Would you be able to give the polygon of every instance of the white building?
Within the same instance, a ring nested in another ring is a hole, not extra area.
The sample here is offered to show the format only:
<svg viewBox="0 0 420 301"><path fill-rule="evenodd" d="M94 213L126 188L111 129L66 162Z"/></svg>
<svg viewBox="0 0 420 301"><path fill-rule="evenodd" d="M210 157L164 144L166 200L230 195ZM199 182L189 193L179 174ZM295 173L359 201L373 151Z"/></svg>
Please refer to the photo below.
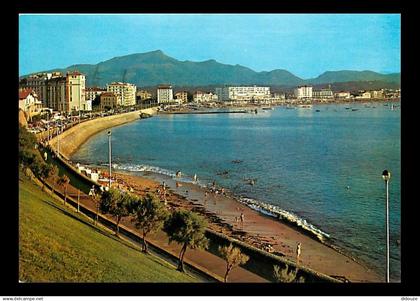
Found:
<svg viewBox="0 0 420 301"><path fill-rule="evenodd" d="M270 98L271 92L269 87L250 86L234 86L230 87L216 88L214 93L218 96L218 100L261 100L265 99Z"/></svg>
<svg viewBox="0 0 420 301"><path fill-rule="evenodd" d="M27 114L26 115L30 118L40 113L42 108L42 102L38 99L37 95L34 91L30 89L25 89L27 90L23 90L19 91L19 109L20 109Z"/></svg>
<svg viewBox="0 0 420 301"><path fill-rule="evenodd" d="M351 96L350 92L342 91L334 93L334 97L338 99L349 99Z"/></svg>
<svg viewBox="0 0 420 301"><path fill-rule="evenodd" d="M68 104L68 111L87 111L87 107L85 95L85 75L79 72L76 71L72 72L68 72L66 78L66 87L68 92L66 96L66 104Z"/></svg>
<svg viewBox="0 0 420 301"><path fill-rule="evenodd" d="M294 89L294 96L299 99L305 99L312 98L313 96L313 88L312 86L308 86L304 85L306 86L300 86Z"/></svg>
<svg viewBox="0 0 420 301"><path fill-rule="evenodd" d="M325 89L317 90L313 90L312 95L313 98L320 99L329 99L334 97L334 95L331 89L329 88Z"/></svg>
<svg viewBox="0 0 420 301"><path fill-rule="evenodd" d="M115 83L108 84L107 87L107 92L111 92L121 97L121 105L124 106L132 106L136 105L136 87L134 84L118 82L113 82Z"/></svg>
<svg viewBox="0 0 420 301"><path fill-rule="evenodd" d="M196 91L193 95L193 101L196 102L208 102L217 101L218 99L218 98L217 94L212 94L214 93L208 92Z"/></svg>
<svg viewBox="0 0 420 301"><path fill-rule="evenodd" d="M168 85L159 85L157 89L157 99L158 103L166 103L173 102L173 93L172 86Z"/></svg>

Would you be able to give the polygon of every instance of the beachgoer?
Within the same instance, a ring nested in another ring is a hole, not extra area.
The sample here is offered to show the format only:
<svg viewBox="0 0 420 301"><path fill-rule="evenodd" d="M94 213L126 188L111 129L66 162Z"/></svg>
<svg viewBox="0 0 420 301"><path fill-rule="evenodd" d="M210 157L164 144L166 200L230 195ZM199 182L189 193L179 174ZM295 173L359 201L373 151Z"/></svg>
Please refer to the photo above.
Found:
<svg viewBox="0 0 420 301"><path fill-rule="evenodd" d="M166 185L164 180L162 186L163 184L163 190L167 189L166 188Z"/></svg>
<svg viewBox="0 0 420 301"><path fill-rule="evenodd" d="M243 224L244 220L244 215L245 214L241 213L240 218L240 219Z"/></svg>
<svg viewBox="0 0 420 301"><path fill-rule="evenodd" d="M197 180L197 175L195 173L193 178L194 182L198 181Z"/></svg>
<svg viewBox="0 0 420 301"><path fill-rule="evenodd" d="M209 192L205 191L205 197L207 197L208 193Z"/></svg>
<svg viewBox="0 0 420 301"><path fill-rule="evenodd" d="M44 151L44 158L46 162L47 160L47 156L48 156L46 151L45 153Z"/></svg>
<svg viewBox="0 0 420 301"><path fill-rule="evenodd" d="M301 250L301 245L300 241L297 245L296 251L297 261L298 262L300 258Z"/></svg>

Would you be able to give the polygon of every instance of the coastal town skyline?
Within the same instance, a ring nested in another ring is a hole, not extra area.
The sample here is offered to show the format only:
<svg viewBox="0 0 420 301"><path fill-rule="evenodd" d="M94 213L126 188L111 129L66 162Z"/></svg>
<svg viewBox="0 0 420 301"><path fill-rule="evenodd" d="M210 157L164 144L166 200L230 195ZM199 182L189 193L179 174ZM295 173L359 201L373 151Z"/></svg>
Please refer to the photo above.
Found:
<svg viewBox="0 0 420 301"><path fill-rule="evenodd" d="M187 60L197 62L213 59L220 63L234 65L239 64L258 72L279 69L285 69L302 78L315 77L326 71L351 70L370 70L381 73L400 73L400 61L401 17L397 14L342 14L338 15L326 14L315 15L307 14L295 15L291 14L243 15L222 14L128 15L100 15L34 15L24 14L19 16L19 75L57 68L64 68L74 64L95 64L115 57L161 49L166 54L179 60ZM224 28L230 28L225 34L220 34ZM107 45L107 47L97 47L97 45ZM61 26L49 26L54 23Z"/></svg>

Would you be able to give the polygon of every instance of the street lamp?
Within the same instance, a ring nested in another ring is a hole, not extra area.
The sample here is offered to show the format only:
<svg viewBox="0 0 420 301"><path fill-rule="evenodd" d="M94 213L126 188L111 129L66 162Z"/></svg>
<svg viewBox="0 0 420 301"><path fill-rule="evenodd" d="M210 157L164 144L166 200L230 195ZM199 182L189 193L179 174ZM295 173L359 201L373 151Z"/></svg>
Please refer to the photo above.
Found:
<svg viewBox="0 0 420 301"><path fill-rule="evenodd" d="M385 182L386 192L386 238L387 242L386 247L386 282L389 283L389 185L388 185L391 175L391 174L388 170L384 170L382 174L382 176Z"/></svg>
<svg viewBox="0 0 420 301"><path fill-rule="evenodd" d="M109 188L111 188L111 165L112 167L111 162L111 135L112 135L111 131L108 131L109 148Z"/></svg>

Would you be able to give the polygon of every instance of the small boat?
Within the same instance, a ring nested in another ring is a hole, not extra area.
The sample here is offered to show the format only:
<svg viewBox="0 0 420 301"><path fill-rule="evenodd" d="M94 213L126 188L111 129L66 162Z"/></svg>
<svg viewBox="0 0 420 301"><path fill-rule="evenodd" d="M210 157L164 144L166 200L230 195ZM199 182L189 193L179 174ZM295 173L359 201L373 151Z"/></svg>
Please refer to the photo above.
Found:
<svg viewBox="0 0 420 301"><path fill-rule="evenodd" d="M358 111L358 109L352 109L352 111Z"/></svg>
<svg viewBox="0 0 420 301"><path fill-rule="evenodd" d="M139 114L139 117L142 119L144 119L152 117L152 115L151 115L143 112Z"/></svg>
<svg viewBox="0 0 420 301"><path fill-rule="evenodd" d="M316 112L320 112L319 108L318 110L317 108Z"/></svg>
<svg viewBox="0 0 420 301"><path fill-rule="evenodd" d="M352 109L349 107L344 108L347 110Z"/></svg>
<svg viewBox="0 0 420 301"><path fill-rule="evenodd" d="M263 107L262 110L275 110L271 107Z"/></svg>

